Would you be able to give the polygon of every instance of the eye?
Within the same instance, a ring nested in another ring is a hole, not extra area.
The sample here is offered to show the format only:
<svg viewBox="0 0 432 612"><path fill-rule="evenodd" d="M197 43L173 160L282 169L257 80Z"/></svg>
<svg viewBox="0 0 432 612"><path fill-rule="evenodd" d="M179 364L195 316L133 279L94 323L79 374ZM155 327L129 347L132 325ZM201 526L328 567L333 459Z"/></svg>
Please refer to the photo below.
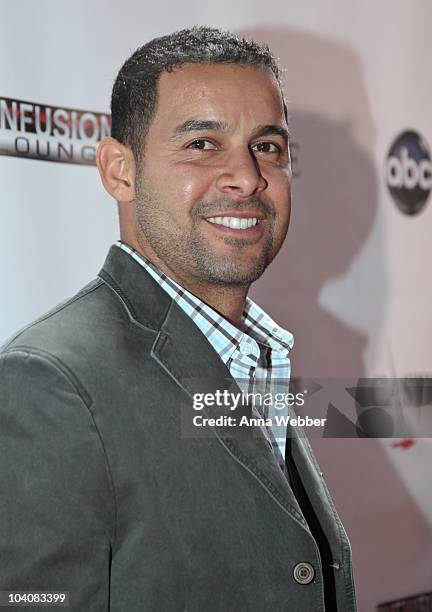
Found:
<svg viewBox="0 0 432 612"><path fill-rule="evenodd" d="M258 152L259 153L269 153L267 154L281 153L281 149L280 146L274 143L265 141L256 144L252 146L252 150L254 150Z"/></svg>
<svg viewBox="0 0 432 612"><path fill-rule="evenodd" d="M197 139L188 144L186 148L190 149L199 150L212 150L216 148L216 147L212 141L205 139Z"/></svg>

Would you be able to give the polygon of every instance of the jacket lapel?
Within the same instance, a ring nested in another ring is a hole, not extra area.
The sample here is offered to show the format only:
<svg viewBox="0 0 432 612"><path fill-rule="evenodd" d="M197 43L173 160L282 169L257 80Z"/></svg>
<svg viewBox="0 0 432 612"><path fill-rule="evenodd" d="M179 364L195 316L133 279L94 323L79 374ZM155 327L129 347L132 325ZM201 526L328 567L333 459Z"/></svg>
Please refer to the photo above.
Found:
<svg viewBox="0 0 432 612"><path fill-rule="evenodd" d="M186 435L193 435L192 418L197 414L191 401L197 393L202 394L209 393L215 396L216 391L239 394L241 391L218 355L205 337L189 317L173 302L161 327L152 348L152 356L175 381L188 397L188 402L181 408L185 412L183 422L187 431ZM293 493L274 456L260 427L245 426L239 427L241 417L251 418L251 406L246 404L231 411L228 406L206 406L202 411L205 417L217 419L222 416L230 416L236 418L236 424L224 424L213 427L212 431L224 448L232 456L261 483L277 503L308 531L309 530Z"/></svg>
<svg viewBox="0 0 432 612"><path fill-rule="evenodd" d="M223 392L240 394L241 391L218 355L206 338L191 319L132 257L114 244L110 249L99 276L116 293L134 324L152 330L156 335L150 354L183 391L185 401L181 402L185 426L192 436L192 419L196 412L193 407L194 394ZM293 493L274 456L259 426L238 427L241 417L251 418L251 409L249 405L240 406L233 412L227 406L213 405L205 408L205 417L216 419L221 416L235 416L237 420L235 425L227 423L213 427L211 435L215 436L227 452L262 485L276 502L310 534L308 527Z"/></svg>

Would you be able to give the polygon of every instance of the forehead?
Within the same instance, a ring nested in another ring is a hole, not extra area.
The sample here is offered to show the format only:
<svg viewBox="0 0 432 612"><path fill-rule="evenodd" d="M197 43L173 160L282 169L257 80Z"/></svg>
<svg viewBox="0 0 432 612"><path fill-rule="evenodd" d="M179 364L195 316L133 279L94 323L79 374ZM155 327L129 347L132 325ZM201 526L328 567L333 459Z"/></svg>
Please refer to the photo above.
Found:
<svg viewBox="0 0 432 612"><path fill-rule="evenodd" d="M191 117L199 117L203 119L212 119L223 120L232 125L249 124L259 125L269 123L285 123L281 94L275 78L270 70L259 67L239 65L211 64L189 64L170 72L163 72L159 80L157 110L153 122L153 128L165 130Z"/></svg>

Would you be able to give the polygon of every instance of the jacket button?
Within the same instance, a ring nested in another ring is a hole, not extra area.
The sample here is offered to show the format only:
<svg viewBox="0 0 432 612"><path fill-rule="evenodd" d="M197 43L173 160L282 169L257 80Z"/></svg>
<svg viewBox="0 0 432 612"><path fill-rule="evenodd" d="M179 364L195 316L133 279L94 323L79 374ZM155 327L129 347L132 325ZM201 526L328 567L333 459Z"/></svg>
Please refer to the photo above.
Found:
<svg viewBox="0 0 432 612"><path fill-rule="evenodd" d="M297 564L294 568L293 572L294 578L298 584L308 584L313 581L315 575L315 571L312 565L306 562L302 562Z"/></svg>

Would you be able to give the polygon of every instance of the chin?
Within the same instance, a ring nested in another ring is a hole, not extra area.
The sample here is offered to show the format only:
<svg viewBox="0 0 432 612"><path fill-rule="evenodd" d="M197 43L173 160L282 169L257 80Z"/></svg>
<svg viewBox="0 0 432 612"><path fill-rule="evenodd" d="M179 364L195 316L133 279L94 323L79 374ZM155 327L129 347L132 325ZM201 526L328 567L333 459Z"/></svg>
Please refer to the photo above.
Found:
<svg viewBox="0 0 432 612"><path fill-rule="evenodd" d="M262 260L245 266L239 266L239 262L234 260L230 259L229 264L226 260L222 262L220 260L210 267L205 270L201 269L202 276L206 276L208 281L216 284L234 286L248 286L262 276L268 264Z"/></svg>

